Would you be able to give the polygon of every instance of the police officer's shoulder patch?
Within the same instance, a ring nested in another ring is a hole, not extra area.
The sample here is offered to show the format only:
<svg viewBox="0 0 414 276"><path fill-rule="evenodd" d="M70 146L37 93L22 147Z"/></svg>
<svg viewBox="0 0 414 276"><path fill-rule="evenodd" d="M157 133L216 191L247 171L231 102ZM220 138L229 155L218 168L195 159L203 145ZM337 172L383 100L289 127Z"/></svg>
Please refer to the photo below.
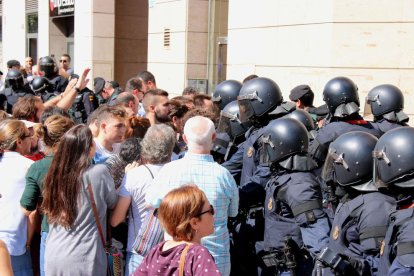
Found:
<svg viewBox="0 0 414 276"><path fill-rule="evenodd" d="M273 199L271 196L268 202L268 205L267 206L269 211L271 211L273 207Z"/></svg>
<svg viewBox="0 0 414 276"><path fill-rule="evenodd" d="M332 235L333 239L336 240L338 239L340 230L339 231L339 227L336 225L333 230Z"/></svg>
<svg viewBox="0 0 414 276"><path fill-rule="evenodd" d="M249 158L253 156L253 154L254 150L252 146L251 146L248 148L247 155Z"/></svg>

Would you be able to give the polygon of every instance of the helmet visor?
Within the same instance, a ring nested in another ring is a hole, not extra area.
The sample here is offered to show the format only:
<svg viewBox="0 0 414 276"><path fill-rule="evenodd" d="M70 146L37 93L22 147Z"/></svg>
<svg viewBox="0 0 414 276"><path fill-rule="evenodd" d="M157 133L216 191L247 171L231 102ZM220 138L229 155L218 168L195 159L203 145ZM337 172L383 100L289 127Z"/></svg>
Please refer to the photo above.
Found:
<svg viewBox="0 0 414 276"><path fill-rule="evenodd" d="M231 123L230 121L231 119L225 115L223 115L223 110L220 115L220 119L219 124L217 128L217 132L223 132L229 134L231 133Z"/></svg>
<svg viewBox="0 0 414 276"><path fill-rule="evenodd" d="M372 114L372 110L371 103L376 100L371 97L367 96L366 99L364 109L363 115L364 119L371 121L375 120L374 119L373 112Z"/></svg>
<svg viewBox="0 0 414 276"><path fill-rule="evenodd" d="M335 170L335 166L342 165L346 171L347 170L349 169L348 165L344 159L343 158L343 154L338 154L335 149L330 148L328 152L327 156L325 160L321 175L322 179L326 182L333 181L337 182L334 176Z"/></svg>
<svg viewBox="0 0 414 276"><path fill-rule="evenodd" d="M242 100L238 100L240 116L240 119L241 123L248 123L252 116L253 118L254 114L254 110L249 99L244 99Z"/></svg>

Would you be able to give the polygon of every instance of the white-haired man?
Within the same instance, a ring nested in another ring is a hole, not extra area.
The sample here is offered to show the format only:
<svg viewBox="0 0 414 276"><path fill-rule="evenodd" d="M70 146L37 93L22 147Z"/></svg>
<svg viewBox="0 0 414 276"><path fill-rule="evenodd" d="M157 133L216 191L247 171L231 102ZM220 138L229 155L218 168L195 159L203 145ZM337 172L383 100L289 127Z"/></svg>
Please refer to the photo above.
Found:
<svg viewBox="0 0 414 276"><path fill-rule="evenodd" d="M169 163L162 168L149 189L146 196L146 203L154 207L158 207L163 197L171 190L182 185L192 183L198 186L206 195L209 201L215 209L214 234L207 237L202 240L202 244L207 247L215 259L215 261L222 275L229 275L230 271L229 234L227 228L228 217L236 217L238 210L238 200L239 202L238 190L235 181L229 171L215 162L210 154L211 145L216 135L213 122L209 119L201 116L195 116L187 121L184 127L183 139L187 143L188 151L183 158Z"/></svg>

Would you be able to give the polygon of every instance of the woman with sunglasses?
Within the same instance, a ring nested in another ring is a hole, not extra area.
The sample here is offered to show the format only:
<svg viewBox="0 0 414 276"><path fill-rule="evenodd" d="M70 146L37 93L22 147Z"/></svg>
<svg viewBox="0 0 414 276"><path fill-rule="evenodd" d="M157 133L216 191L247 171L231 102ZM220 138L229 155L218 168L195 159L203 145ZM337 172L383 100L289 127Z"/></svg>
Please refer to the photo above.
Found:
<svg viewBox="0 0 414 276"><path fill-rule="evenodd" d="M176 275L180 276L185 275L221 275L215 263L213 258L207 249L200 244L202 238L214 233L214 208L209 202L204 192L194 185L185 185L171 191L165 196L156 212L159 219L165 230L173 239L161 243L151 250L148 255L134 273L135 276L148 275Z"/></svg>
<svg viewBox="0 0 414 276"><path fill-rule="evenodd" d="M0 186L0 238L5 243L11 258L12 267L14 275L32 275L32 269L30 251L27 247L28 243L28 221L21 211L19 202L25 187L25 176L33 161L25 157L26 154L30 154L31 140L31 135L28 129L23 122L15 119L5 119L0 124L0 173L1 177Z"/></svg>

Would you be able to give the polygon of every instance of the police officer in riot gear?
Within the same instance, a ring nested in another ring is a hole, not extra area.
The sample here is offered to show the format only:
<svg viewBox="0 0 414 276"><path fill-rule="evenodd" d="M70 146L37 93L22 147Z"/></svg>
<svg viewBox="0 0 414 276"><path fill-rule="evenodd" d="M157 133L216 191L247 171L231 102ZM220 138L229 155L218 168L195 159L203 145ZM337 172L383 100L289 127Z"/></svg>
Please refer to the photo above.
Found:
<svg viewBox="0 0 414 276"><path fill-rule="evenodd" d="M52 57L48 56L47 56L40 58L39 63L40 71L44 72L44 77L50 82L52 86L54 91L58 94L62 93L65 90L68 83L68 80L58 74L58 67L55 61Z"/></svg>
<svg viewBox="0 0 414 276"><path fill-rule="evenodd" d="M240 91L238 98L239 111L241 124L251 124L250 129L245 133L246 141L240 144L236 153L222 165L228 169L236 179L240 178L239 188L240 202L240 215L239 224L236 228L238 233L235 237L235 244L240 247L237 251L239 254L237 264L241 264L233 268L241 271L231 272L235 275L241 274L252 275L257 274L257 263L255 262L255 252L261 250L260 245L256 243L263 240L263 229L264 225L263 214L263 202L265 198L265 192L264 188L271 175L268 165L260 165L260 157L259 152L261 145L259 139L263 132L265 126L273 119L283 116L288 112L286 107L281 107L283 100L282 94L277 84L272 80L267 78L259 77L250 80L244 83Z"/></svg>
<svg viewBox="0 0 414 276"><path fill-rule="evenodd" d="M233 101L237 100L237 95L238 97L242 85L239 81L233 80L225 80L216 86L212 96L212 101L217 104L220 110L223 110L227 104Z"/></svg>
<svg viewBox="0 0 414 276"><path fill-rule="evenodd" d="M399 127L386 132L378 141L373 153L374 159L374 177L375 183L378 188L387 192L395 198L397 202L396 210L389 216L389 225L384 240L381 245L380 254L379 275L414 275L414 178L413 174L414 170L414 128L408 127Z"/></svg>
<svg viewBox="0 0 414 276"><path fill-rule="evenodd" d="M216 131L218 136L222 133L226 134L228 138L227 139L226 148L223 148L224 152L223 157L226 162L237 150L239 145L245 141L245 134L251 125L247 124L242 124L240 120L240 112L237 100L234 100L226 105L220 113L220 118L218 126ZM213 146L217 145L223 147L222 141L217 139L213 142Z"/></svg>
<svg viewBox="0 0 414 276"><path fill-rule="evenodd" d="M36 95L41 97L43 101L44 102L45 102L53 97L57 95L54 90L53 86L46 77L35 77L32 82L31 85L33 91Z"/></svg>
<svg viewBox="0 0 414 276"><path fill-rule="evenodd" d="M315 269L316 274L331 275L378 275L378 268L380 245L385 236L389 215L396 202L392 197L379 193L372 179L373 173L373 165L372 152L377 142L377 138L369 133L358 131L354 131L342 135L330 144L327 157L325 161L321 177L326 181L333 181L336 186L337 195L341 196L340 202L337 208L333 222L328 246L319 254Z"/></svg>
<svg viewBox="0 0 414 276"><path fill-rule="evenodd" d="M89 88L85 87L83 90L79 91L75 98L71 108L69 109L69 113L74 121L75 123L79 124L86 123L88 117L99 105L98 99L93 92ZM75 78L79 78L79 76L75 74L70 75L70 79Z"/></svg>
<svg viewBox="0 0 414 276"><path fill-rule="evenodd" d="M307 129L310 141L314 139L316 137L317 133L315 129L315 124L313 119L311 115L306 111L302 109L297 109L284 116L287 118L292 118L302 123L306 128Z"/></svg>
<svg viewBox="0 0 414 276"><path fill-rule="evenodd" d="M3 93L7 98L7 112L11 114L13 105L17 102L20 97L23 97L29 94L33 94L33 93L30 88L26 85L25 85L23 76L21 72L17 70L13 69L12 69L10 70L9 70L6 76L5 83L6 87Z"/></svg>
<svg viewBox="0 0 414 276"><path fill-rule="evenodd" d="M379 138L380 134L379 131L375 130L371 124L363 119L359 114L359 102L358 89L352 80L345 77L336 77L327 83L324 88L323 94L324 100L328 107L329 111L328 117L325 121L324 127L319 130L317 136L312 142L309 148L310 155L320 164L322 164L324 160L330 143L342 134L352 131L362 131L370 133Z"/></svg>
<svg viewBox="0 0 414 276"><path fill-rule="evenodd" d="M398 127L403 126L407 126L409 118L403 111L404 107L404 98L403 94L399 88L393 85L388 84L384 84L375 87L369 92L366 98L366 103L364 111L365 116L371 113L374 117L374 123L371 124L383 134L389 130Z"/></svg>
<svg viewBox="0 0 414 276"><path fill-rule="evenodd" d="M307 156L308 142L308 133L303 124L292 118L282 118L271 121L265 129L261 139L264 147L261 152L261 162L270 164L272 175L266 186L266 200L264 205L265 217L264 245L266 253L261 257L266 267L265 271L273 275L277 275L289 272L294 275L310 275L313 267L313 257L321 251L328 243L330 228L328 218L322 208L322 196L319 183L311 171L317 167L316 162Z"/></svg>
<svg viewBox="0 0 414 276"><path fill-rule="evenodd" d="M371 124L363 119L359 114L359 102L358 89L352 80L345 77L337 77L330 80L325 86L323 92L323 98L327 106L329 113L325 119L324 126L319 130L314 140L310 141L309 154L321 167L325 159L330 143L343 134L352 131L363 131L372 134L378 138L381 134ZM324 197L324 205L329 216L332 220L338 200L335 195L334 188L320 179Z"/></svg>

